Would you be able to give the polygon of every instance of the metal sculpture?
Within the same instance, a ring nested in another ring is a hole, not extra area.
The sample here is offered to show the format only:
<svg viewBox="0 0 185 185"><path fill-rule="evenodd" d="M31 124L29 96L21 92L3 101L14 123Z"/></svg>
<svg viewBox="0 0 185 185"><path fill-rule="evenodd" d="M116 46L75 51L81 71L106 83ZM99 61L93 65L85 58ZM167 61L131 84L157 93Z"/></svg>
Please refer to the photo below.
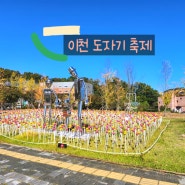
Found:
<svg viewBox="0 0 185 185"><path fill-rule="evenodd" d="M131 87L129 89L130 92L126 93L126 97L128 101L126 109L126 111L130 112L135 109L137 109L137 108L139 104L137 101L137 97L136 92L138 88L138 83L136 83Z"/></svg>
<svg viewBox="0 0 185 185"><path fill-rule="evenodd" d="M49 126L51 123L51 116L52 118L51 112L52 98L52 94L54 94L55 98L55 103L57 107L58 105L58 98L55 92L51 89L50 89L52 85L52 81L51 79L47 79L45 83L47 88L43 90L44 98L44 123L46 123L46 120L47 108L49 108Z"/></svg>
<svg viewBox="0 0 185 185"><path fill-rule="evenodd" d="M79 101L78 102L78 123L81 128L82 128L81 116L82 112L82 104L84 100L86 106L87 104L88 106L88 102L87 89L83 78L79 78L75 68L71 67L68 68L70 69L68 69L71 75L75 78L74 82L75 94L75 100Z"/></svg>

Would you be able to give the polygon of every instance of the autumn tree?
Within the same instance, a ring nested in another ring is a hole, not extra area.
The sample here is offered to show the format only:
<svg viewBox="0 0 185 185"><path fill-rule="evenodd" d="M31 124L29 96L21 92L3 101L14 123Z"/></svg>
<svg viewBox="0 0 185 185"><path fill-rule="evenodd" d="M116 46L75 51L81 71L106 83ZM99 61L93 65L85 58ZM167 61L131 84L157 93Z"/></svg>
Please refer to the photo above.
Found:
<svg viewBox="0 0 185 185"><path fill-rule="evenodd" d="M109 80L105 82L107 83L102 86L104 94L105 103L105 107L106 111L108 109L114 109L116 103L115 102L115 96L114 87L113 80L109 81L111 80Z"/></svg>
<svg viewBox="0 0 185 185"><path fill-rule="evenodd" d="M120 110L124 108L125 94L125 90L123 86L124 82L123 84L122 82L119 78L115 76L116 73L110 70L107 73L103 74L103 77L105 81L101 86L103 94L102 99L103 101L104 99L104 105L106 110L109 109Z"/></svg>
<svg viewBox="0 0 185 185"><path fill-rule="evenodd" d="M26 93L24 97L24 99L28 101L31 106L34 107L35 97L36 84L34 79L32 77L31 79L27 81L26 86Z"/></svg>
<svg viewBox="0 0 185 185"><path fill-rule="evenodd" d="M115 77L116 78L113 78L112 86L114 87L112 88L113 94L113 98L112 102L113 101L115 105L113 108L113 109L120 110L124 108L125 97L126 93L124 87L123 88L122 83L120 79Z"/></svg>
<svg viewBox="0 0 185 185"><path fill-rule="evenodd" d="M104 83L102 85L102 90L103 94L102 95L102 99L105 103L105 109L108 110L109 108L110 101L111 101L113 96L112 87L111 83L113 80L114 75L115 77L115 72L114 72L109 69L108 70L108 71L101 76L104 78Z"/></svg>
<svg viewBox="0 0 185 185"><path fill-rule="evenodd" d="M24 93L25 95L26 91L27 86L26 88L27 84L27 83L26 79L21 76L21 78L20 76L17 80L18 86L17 86L19 90L23 95Z"/></svg>
<svg viewBox="0 0 185 185"><path fill-rule="evenodd" d="M4 85L2 84L5 82L5 78L4 75L5 77L4 73L4 69L2 68L0 68L0 85Z"/></svg>
<svg viewBox="0 0 185 185"><path fill-rule="evenodd" d="M12 72L10 79L11 86L14 87L18 87L18 80L20 76L20 74L14 71L15 72Z"/></svg>
<svg viewBox="0 0 185 185"><path fill-rule="evenodd" d="M169 90L169 91L164 92L162 96L162 100L164 105L165 110L164 111L164 116L166 112L166 110L171 101L172 97L172 91Z"/></svg>
<svg viewBox="0 0 185 185"><path fill-rule="evenodd" d="M36 84L35 87L35 95L34 93L35 100L38 104L38 107L40 107L40 105L43 101L43 90L44 90L43 86L39 85L41 84Z"/></svg>

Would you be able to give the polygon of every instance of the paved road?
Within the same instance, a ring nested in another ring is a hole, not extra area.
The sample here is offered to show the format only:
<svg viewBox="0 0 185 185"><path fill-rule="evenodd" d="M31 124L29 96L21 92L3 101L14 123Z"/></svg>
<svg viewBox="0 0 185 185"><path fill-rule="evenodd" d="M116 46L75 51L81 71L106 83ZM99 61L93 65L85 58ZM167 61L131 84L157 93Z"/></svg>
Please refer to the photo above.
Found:
<svg viewBox="0 0 185 185"><path fill-rule="evenodd" d="M120 165L112 164L99 161L95 160L88 160L83 158L73 157L68 155L58 154L51 153L38 150L29 149L29 148L12 145L4 144L0 144L0 184L5 185L62 185L134 185L138 184L143 185L185 185L185 176L168 173L153 171L146 170L135 168L131 168Z"/></svg>

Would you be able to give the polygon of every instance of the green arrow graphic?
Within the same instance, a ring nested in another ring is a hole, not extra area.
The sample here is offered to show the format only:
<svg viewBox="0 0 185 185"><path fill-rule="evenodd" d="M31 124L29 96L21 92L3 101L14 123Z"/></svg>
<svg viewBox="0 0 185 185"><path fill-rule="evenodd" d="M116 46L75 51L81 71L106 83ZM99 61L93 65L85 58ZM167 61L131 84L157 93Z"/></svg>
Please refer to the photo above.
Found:
<svg viewBox="0 0 185 185"><path fill-rule="evenodd" d="M59 61L66 61L68 59L67 55L58 54L51 51L46 48L41 42L37 34L36 33L32 33L31 38L35 46L42 54L51 59Z"/></svg>

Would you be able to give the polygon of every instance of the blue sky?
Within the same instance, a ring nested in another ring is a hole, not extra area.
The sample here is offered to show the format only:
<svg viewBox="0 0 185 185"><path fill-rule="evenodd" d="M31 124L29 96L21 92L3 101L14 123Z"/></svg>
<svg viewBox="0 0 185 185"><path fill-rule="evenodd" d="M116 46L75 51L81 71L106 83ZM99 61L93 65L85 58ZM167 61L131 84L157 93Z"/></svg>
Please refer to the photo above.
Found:
<svg viewBox="0 0 185 185"><path fill-rule="evenodd" d="M51 78L56 77L69 77L68 69L69 65L75 67L80 77L85 77L102 80L102 74L106 72L106 68L108 67L117 72L117 76L123 80L127 81L125 70L126 66L132 64L134 72L134 80L145 83L157 90L162 91L162 80L161 75L162 61L168 60L172 67L172 74L169 83L170 87L182 86L181 80L185 77L185 20L185 0L105 0L95 0L7 0L0 0L0 21L1 25L0 30L0 67L20 71L21 73L28 72L38 73L42 75L46 75ZM68 56L67 62L60 62L52 60L46 57L39 52L34 45L31 39L31 35L33 32L37 33L42 43L50 50L57 53L63 53L63 36L43 37L43 27L56 26L66 26L69 25L80 25L80 34L97 34L101 35L114 34L120 35L131 34L155 34L155 56Z"/></svg>

